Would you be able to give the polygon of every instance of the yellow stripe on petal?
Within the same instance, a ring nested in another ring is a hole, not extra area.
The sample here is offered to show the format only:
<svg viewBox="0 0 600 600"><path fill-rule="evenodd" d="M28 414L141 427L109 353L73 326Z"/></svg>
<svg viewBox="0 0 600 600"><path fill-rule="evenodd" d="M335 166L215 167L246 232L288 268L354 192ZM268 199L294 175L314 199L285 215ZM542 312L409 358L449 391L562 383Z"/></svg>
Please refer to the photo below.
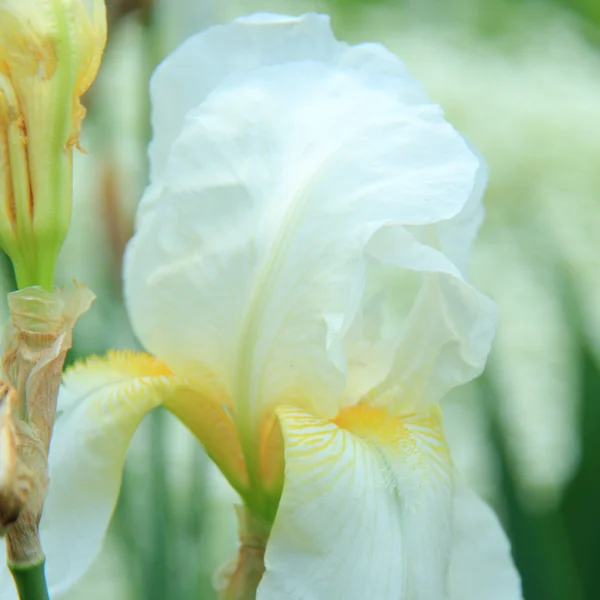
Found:
<svg viewBox="0 0 600 600"><path fill-rule="evenodd" d="M342 410L332 422L363 440L374 445L387 455L389 453L391 461L400 452L407 464L420 467L420 477L432 471L435 477L447 478L450 471L451 461L448 448L443 434L441 409L435 404L423 412L398 417L381 408L372 406L365 402Z"/></svg>
<svg viewBox="0 0 600 600"><path fill-rule="evenodd" d="M350 600L386 599L437 600L446 597L447 574L451 540L452 490L451 466L444 444L437 412L398 419L382 410L364 405L342 411L334 421L318 418L298 409L285 407L278 410L285 448L285 477L283 491L265 555L266 570L258 591L257 600L279 600L283 598L339 599Z"/></svg>

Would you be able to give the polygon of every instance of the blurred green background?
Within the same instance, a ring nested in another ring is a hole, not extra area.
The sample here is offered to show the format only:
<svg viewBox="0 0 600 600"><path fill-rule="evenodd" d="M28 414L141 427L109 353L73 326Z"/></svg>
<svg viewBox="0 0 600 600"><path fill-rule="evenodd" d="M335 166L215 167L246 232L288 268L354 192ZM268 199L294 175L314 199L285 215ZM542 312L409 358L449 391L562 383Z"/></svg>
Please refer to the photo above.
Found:
<svg viewBox="0 0 600 600"><path fill-rule="evenodd" d="M71 360L114 347L136 347L121 300L121 256L133 228L135 206L146 181L146 145L150 135L147 84L152 68L187 35L256 9L297 14L308 11L329 12L337 36L350 42L381 41L398 54L446 112L448 119L483 153L491 173L486 199L487 217L473 255L471 279L500 305L500 324L486 373L477 381L453 393L446 401L446 421L454 458L465 479L497 509L510 536L527 600L596 600L600 599L600 234L600 0L339 0L319 1L253 0L109 0L110 24L108 48L99 79L86 98L89 114L82 139L88 155L76 157L74 221L60 260L62 281L76 278L88 284L99 296L92 310L77 326ZM101 556L68 597L154 600L199 598L211 600L213 573L234 555L236 546L235 497L190 435L166 413L154 411L137 433L129 455L117 512ZM10 275L6 266L4 284L10 287Z"/></svg>

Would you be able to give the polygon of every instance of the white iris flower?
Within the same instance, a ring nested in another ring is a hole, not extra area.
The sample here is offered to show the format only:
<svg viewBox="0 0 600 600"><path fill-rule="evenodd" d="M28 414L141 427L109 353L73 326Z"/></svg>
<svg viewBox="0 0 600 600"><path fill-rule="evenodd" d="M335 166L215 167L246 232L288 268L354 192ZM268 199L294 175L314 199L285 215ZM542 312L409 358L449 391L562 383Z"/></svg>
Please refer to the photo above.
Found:
<svg viewBox="0 0 600 600"><path fill-rule="evenodd" d="M326 16L293 17L259 14L213 28L188 40L159 67L152 81L154 139L150 147L151 183L141 202L135 234L126 256L125 289L132 326L148 353L115 353L76 366L66 374L50 458L52 483L41 526L50 586L55 593L68 588L95 557L115 504L128 443L143 415L163 403L193 431L244 502L247 513L268 532L264 573L256 596L260 600L518 600L522 595L507 540L491 510L455 481L438 403L448 390L476 376L483 368L495 326L495 306L466 282L464 270L468 250L480 220L485 171L479 160L397 58L375 43L352 46L334 40Z"/></svg>

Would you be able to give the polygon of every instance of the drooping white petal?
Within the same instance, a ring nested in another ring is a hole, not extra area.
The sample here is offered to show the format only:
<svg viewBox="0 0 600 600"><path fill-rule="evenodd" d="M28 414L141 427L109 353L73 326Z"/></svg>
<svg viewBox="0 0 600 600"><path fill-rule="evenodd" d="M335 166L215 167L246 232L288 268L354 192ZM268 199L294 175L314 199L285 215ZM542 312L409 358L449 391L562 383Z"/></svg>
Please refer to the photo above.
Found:
<svg viewBox="0 0 600 600"><path fill-rule="evenodd" d="M435 415L401 421L372 408L355 406L335 424L293 409L279 409L279 415L285 442L286 473L283 493L265 556L266 570L258 590L257 600L363 600L380 599L445 600L451 532L452 484L449 459Z"/></svg>
<svg viewBox="0 0 600 600"><path fill-rule="evenodd" d="M213 27L187 40L158 67L153 77L151 89L153 110L152 120L154 136L150 148L151 180L155 181L163 175L171 146L183 127L185 115L208 97L211 92L232 75L250 72L258 67L280 65L309 60L336 67L357 69L386 85L405 103L425 102L427 98L419 83L409 75L400 60L379 44L365 44L350 46L335 39L329 25L329 17L325 15L308 14L301 16L290 16L259 13L237 19L226 25Z"/></svg>
<svg viewBox="0 0 600 600"><path fill-rule="evenodd" d="M522 600L520 578L512 559L508 539L491 508L472 492L457 484L454 494L453 527L452 545L449 574L449 600Z"/></svg>
<svg viewBox="0 0 600 600"><path fill-rule="evenodd" d="M115 505L120 487L121 475L128 444L137 426L146 412L178 391L178 381L170 376L168 368L150 357L132 353L113 354L111 360L95 359L67 371L59 397L58 414L49 454L50 486L41 521L41 543L47 558L46 566L49 589L52 597L68 589L87 569L98 552Z"/></svg>
<svg viewBox="0 0 600 600"><path fill-rule="evenodd" d="M227 81L190 115L172 150L161 185L150 189L154 207L139 224L126 258L126 291L133 325L143 345L176 369L200 365L230 387L242 422L258 405L293 400L303 407L324 415L335 415L335 402L343 386L345 364L336 344L358 310L364 288L364 251L371 236L385 224L430 225L457 216L471 194L478 162L457 133L443 120L437 107L429 104L410 106L401 103L388 88L353 70L331 69L308 61L280 67L266 67Z"/></svg>

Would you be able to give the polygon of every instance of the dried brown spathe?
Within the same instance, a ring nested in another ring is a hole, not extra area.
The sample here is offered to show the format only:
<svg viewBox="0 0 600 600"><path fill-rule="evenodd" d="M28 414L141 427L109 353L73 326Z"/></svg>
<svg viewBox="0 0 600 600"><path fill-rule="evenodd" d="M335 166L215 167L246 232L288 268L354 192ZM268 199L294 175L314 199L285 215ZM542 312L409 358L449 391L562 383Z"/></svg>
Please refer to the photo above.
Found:
<svg viewBox="0 0 600 600"><path fill-rule="evenodd" d="M3 337L2 370L3 380L0 384L0 521L3 531L6 527L8 559L12 564L29 564L44 559L38 537L38 527L48 486L48 453L56 412L56 403L66 352L71 346L73 326L78 317L89 308L94 296L85 286L77 284L73 288L60 290L50 293L38 287L26 288L9 295L10 318Z"/></svg>

